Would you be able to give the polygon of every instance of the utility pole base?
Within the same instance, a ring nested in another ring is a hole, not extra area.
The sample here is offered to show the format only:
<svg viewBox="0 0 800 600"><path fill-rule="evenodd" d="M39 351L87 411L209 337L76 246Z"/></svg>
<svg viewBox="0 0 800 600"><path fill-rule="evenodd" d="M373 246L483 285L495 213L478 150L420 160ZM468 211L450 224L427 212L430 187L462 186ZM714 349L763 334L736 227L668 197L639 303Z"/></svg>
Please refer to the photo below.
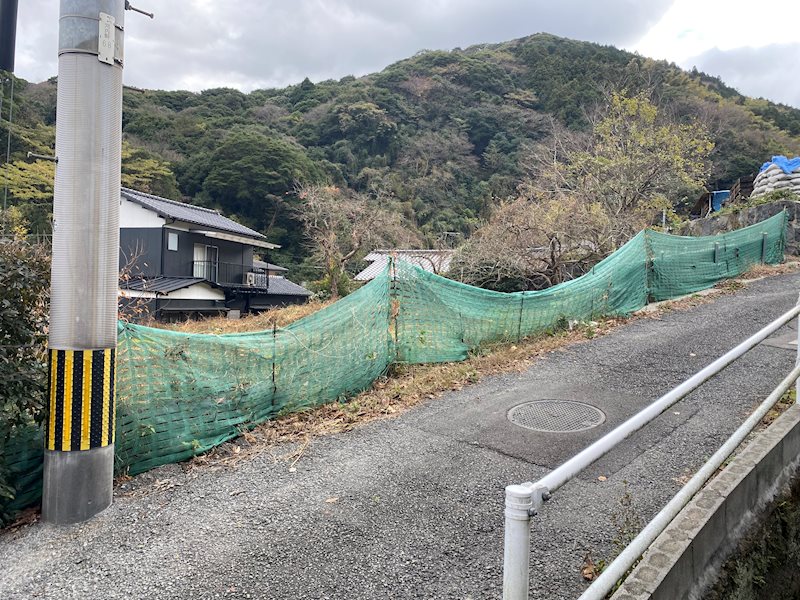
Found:
<svg viewBox="0 0 800 600"><path fill-rule="evenodd" d="M44 451L42 517L44 521L60 525L72 524L87 520L109 507L113 500L113 484L114 444L103 447L79 451Z"/></svg>

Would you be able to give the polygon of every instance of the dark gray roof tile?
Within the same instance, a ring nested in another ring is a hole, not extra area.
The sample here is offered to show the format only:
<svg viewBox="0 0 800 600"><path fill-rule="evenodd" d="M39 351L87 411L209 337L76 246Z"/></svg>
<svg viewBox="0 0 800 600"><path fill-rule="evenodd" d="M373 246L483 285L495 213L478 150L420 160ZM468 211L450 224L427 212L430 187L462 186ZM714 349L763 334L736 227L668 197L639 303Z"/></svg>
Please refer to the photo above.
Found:
<svg viewBox="0 0 800 600"><path fill-rule="evenodd" d="M282 295L305 296L311 296L312 294L309 290L280 276L270 276L267 293L269 295Z"/></svg>
<svg viewBox="0 0 800 600"><path fill-rule="evenodd" d="M126 188L121 188L121 195L128 200L153 211L164 217L211 228L253 238L264 239L265 236L249 228L223 216L214 210L167 199Z"/></svg>

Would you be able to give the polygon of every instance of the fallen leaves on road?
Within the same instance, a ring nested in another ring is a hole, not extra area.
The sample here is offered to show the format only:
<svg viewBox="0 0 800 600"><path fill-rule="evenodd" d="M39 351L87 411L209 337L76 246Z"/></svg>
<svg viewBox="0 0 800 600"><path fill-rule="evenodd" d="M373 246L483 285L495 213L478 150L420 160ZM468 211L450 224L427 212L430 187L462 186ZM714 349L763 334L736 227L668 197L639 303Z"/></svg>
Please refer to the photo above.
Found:
<svg viewBox="0 0 800 600"><path fill-rule="evenodd" d="M583 565L581 570L581 574L585 580L592 581L598 577L600 573L600 569L598 567L594 562L591 557L591 552L587 552L584 558Z"/></svg>
<svg viewBox="0 0 800 600"><path fill-rule="evenodd" d="M157 479L153 484L153 488L159 491L166 491L172 489L176 487L180 487L182 484L174 481L174 480L168 478L166 479Z"/></svg>
<svg viewBox="0 0 800 600"><path fill-rule="evenodd" d="M17 514L15 520L2 530L5 533L9 533L34 524L39 521L41 516L39 507L32 507L24 510Z"/></svg>

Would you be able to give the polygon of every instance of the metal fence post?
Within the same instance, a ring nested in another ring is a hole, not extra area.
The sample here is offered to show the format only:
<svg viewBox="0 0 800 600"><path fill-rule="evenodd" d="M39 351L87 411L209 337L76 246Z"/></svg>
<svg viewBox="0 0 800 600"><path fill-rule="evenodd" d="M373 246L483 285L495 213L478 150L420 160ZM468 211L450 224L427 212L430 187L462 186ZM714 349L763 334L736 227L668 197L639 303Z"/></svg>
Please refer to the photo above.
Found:
<svg viewBox="0 0 800 600"><path fill-rule="evenodd" d="M533 507L533 490L530 486L522 485L510 485L505 488L505 530L504 551L503 600L528 600L529 582L530 520Z"/></svg>

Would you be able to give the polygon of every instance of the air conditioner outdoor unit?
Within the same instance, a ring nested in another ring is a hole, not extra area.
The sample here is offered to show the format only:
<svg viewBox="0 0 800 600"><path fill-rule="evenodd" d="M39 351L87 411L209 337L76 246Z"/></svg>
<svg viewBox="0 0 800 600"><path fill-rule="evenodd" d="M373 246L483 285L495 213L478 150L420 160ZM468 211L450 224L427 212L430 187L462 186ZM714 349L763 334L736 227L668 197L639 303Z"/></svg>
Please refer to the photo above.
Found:
<svg viewBox="0 0 800 600"><path fill-rule="evenodd" d="M245 273L245 284L249 286L254 286L255 284L255 273L251 272L247 272L249 273Z"/></svg>

